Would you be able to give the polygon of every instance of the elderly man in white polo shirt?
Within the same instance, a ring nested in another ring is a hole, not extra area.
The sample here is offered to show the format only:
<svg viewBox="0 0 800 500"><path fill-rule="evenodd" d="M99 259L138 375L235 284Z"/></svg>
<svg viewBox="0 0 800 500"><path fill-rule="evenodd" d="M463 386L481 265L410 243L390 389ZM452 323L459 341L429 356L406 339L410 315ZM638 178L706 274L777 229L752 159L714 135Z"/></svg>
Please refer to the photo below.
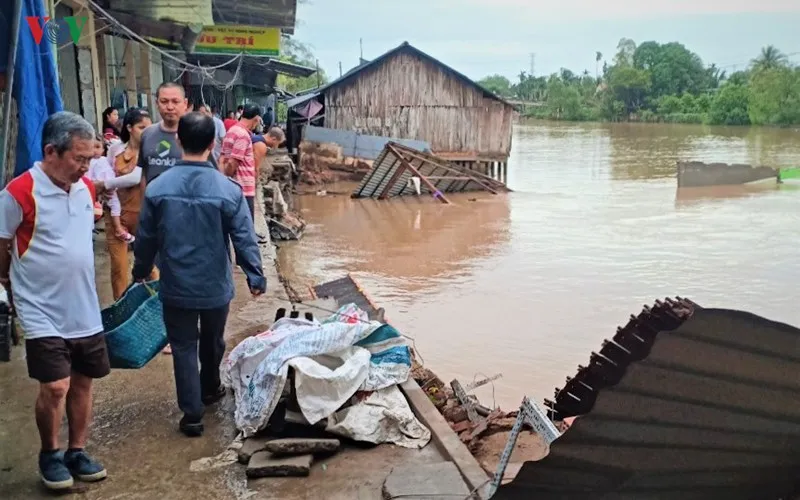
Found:
<svg viewBox="0 0 800 500"><path fill-rule="evenodd" d="M85 177L93 152L94 128L80 116L69 112L58 112L49 117L43 127L42 146L43 160L10 182L0 195L0 282L11 293L19 320L26 337L26 354L29 375L41 383L34 410L42 445L38 463L42 480L49 489L64 489L73 486L73 478L85 481L97 481L106 477L106 469L84 452L92 413L92 380L106 376L110 370L96 288L92 234L95 220L94 205L96 198L95 186ZM65 409L69 422L69 446L66 453L59 449L59 432Z"/></svg>

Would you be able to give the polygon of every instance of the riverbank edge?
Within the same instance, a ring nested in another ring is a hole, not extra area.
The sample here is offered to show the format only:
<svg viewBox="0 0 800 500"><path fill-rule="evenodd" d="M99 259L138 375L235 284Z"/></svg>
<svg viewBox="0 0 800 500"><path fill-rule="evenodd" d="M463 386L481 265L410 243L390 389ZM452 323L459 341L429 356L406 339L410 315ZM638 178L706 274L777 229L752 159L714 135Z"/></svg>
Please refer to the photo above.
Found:
<svg viewBox="0 0 800 500"><path fill-rule="evenodd" d="M406 398L412 410L419 420L430 430L433 443L445 459L455 464L469 489L483 498L488 498L490 478L467 447L461 440L413 377L409 376L408 380L399 386ZM271 294L280 300L290 301L287 293L283 288L284 277L280 274L277 258L278 249L270 239L269 244L261 245L262 264L267 281L274 280ZM255 226L257 232L269 235L266 218L263 210L259 210L256 217ZM257 194L257 201L260 207L264 206L263 194L260 189ZM374 306L372 300L365 294L367 301Z"/></svg>

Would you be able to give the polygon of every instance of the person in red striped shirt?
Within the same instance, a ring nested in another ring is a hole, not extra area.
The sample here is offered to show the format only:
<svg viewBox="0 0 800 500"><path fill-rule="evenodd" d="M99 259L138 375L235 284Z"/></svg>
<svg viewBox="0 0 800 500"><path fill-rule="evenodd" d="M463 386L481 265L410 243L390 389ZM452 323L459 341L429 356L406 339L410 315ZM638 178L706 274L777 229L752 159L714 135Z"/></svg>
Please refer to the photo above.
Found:
<svg viewBox="0 0 800 500"><path fill-rule="evenodd" d="M255 220L254 216L257 174L252 142L252 132L260 122L261 109L255 104L246 104L243 109L239 121L227 131L222 143L220 167L222 172L226 175L233 178L241 186L253 220Z"/></svg>

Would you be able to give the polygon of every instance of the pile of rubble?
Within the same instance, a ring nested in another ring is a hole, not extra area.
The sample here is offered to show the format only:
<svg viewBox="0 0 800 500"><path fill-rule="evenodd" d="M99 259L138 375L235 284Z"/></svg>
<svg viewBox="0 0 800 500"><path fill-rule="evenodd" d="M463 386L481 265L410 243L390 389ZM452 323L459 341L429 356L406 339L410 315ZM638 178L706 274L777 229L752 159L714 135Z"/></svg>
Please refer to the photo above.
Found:
<svg viewBox="0 0 800 500"><path fill-rule="evenodd" d="M319 143L304 141L299 144L299 166L300 173L299 182L310 185L322 185L340 182L358 182L372 169L372 161L342 155L342 147L334 143Z"/></svg>
<svg viewBox="0 0 800 500"><path fill-rule="evenodd" d="M475 396L467 394L470 388L489 383L500 375L464 386L457 380L453 380L449 386L430 370L421 366L415 361L412 370L412 376L487 473L494 474L517 417L518 411L506 412L498 408L491 409L481 404ZM548 454L549 448L544 440L526 424L519 436L512 460L516 465L526 461L539 460Z"/></svg>
<svg viewBox="0 0 800 500"><path fill-rule="evenodd" d="M337 439L301 438L279 438L256 435L245 440L238 452L238 462L245 465L247 478L282 477L303 477L308 476L315 458L329 457L338 452L341 442Z"/></svg>
<svg viewBox="0 0 800 500"><path fill-rule="evenodd" d="M307 224L298 213L293 210L293 193L294 175L296 171L294 163L285 151L278 151L267 156L259 170L259 181L262 189L264 208L272 241L298 240L302 235Z"/></svg>

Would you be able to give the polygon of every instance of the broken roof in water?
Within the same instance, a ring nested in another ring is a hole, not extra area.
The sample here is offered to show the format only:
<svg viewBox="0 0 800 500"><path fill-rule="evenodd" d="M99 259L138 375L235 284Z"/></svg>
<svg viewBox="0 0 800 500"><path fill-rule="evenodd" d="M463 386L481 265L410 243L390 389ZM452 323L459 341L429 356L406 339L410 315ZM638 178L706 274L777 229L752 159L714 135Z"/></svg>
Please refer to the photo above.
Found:
<svg viewBox="0 0 800 500"><path fill-rule="evenodd" d="M420 192L427 192L439 198L444 202L448 202L442 193L473 191L487 191L494 194L511 191L502 182L480 173L446 161L432 154L421 152L394 142L389 142L374 162L373 167L353 193L353 197L376 197L382 199L395 196L417 194L416 189L409 181L415 177L420 179Z"/></svg>
<svg viewBox="0 0 800 500"><path fill-rule="evenodd" d="M552 400L546 402L556 420L577 416L571 428L550 444L550 454L539 462L525 462L513 482L500 486L492 500L541 499L577 500L606 498L639 500L750 499L773 500L795 498L800 474L800 329L741 311L703 308L692 302L678 298L647 307L591 356L589 366L579 368Z"/></svg>

